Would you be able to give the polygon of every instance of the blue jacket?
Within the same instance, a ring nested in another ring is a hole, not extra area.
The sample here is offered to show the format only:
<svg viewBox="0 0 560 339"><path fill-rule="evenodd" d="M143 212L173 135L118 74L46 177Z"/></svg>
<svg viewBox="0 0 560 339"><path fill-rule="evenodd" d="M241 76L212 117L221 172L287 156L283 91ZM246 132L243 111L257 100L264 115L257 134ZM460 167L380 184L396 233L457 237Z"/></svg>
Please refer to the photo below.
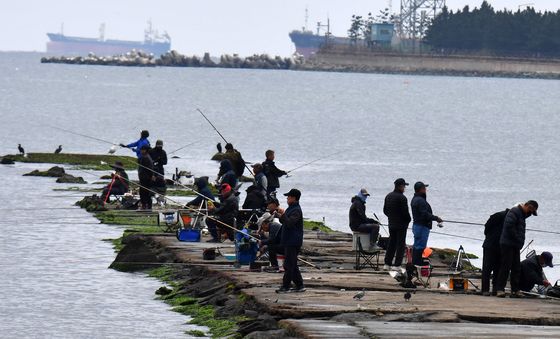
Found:
<svg viewBox="0 0 560 339"><path fill-rule="evenodd" d="M201 203L206 200L215 200L215 198L209 189L207 180L204 178L198 178L196 181L197 190L199 194L196 198L187 203L187 205L191 205L200 206Z"/></svg>
<svg viewBox="0 0 560 339"><path fill-rule="evenodd" d="M150 145L150 143L148 139L146 138L141 138L135 142L126 145L127 148L132 148L132 151L136 152L137 158L140 159L141 157L141 148L145 145L151 146Z"/></svg>
<svg viewBox="0 0 560 339"><path fill-rule="evenodd" d="M411 207L413 219L413 224L421 225L430 229L432 228L432 222L437 220L438 216L433 215L431 206L427 201L425 195L417 193L416 192L411 202Z"/></svg>
<svg viewBox="0 0 560 339"><path fill-rule="evenodd" d="M283 215L281 216L280 221L282 225L281 234L281 245L285 247L301 247L303 243L303 216L302 211L300 205L296 202L288 207Z"/></svg>
<svg viewBox="0 0 560 339"><path fill-rule="evenodd" d="M518 249L522 249L524 245L525 240L526 222L526 216L523 211L520 205L514 207L506 214L500 239L500 245L513 247Z"/></svg>
<svg viewBox="0 0 560 339"><path fill-rule="evenodd" d="M230 160L226 159L221 161L220 166L220 173L224 173L223 174L221 178L220 184L224 184L226 183L230 185L232 189L235 189L238 179L237 181L237 176L234 171L231 163Z"/></svg>

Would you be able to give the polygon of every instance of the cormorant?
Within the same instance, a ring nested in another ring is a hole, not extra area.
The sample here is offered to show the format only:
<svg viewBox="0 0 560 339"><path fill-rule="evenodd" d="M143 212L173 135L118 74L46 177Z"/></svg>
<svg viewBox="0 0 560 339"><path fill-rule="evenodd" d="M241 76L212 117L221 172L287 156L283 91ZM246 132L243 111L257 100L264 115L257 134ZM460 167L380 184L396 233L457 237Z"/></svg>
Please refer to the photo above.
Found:
<svg viewBox="0 0 560 339"><path fill-rule="evenodd" d="M56 149L54 153L57 154L59 154L62 150L62 145L59 145L57 149Z"/></svg>
<svg viewBox="0 0 560 339"><path fill-rule="evenodd" d="M412 295L411 294L408 290L406 293L405 291L404 298L407 303L411 298Z"/></svg>
<svg viewBox="0 0 560 339"><path fill-rule="evenodd" d="M222 146L220 142L216 145L218 152L218 153L222 153Z"/></svg>
<svg viewBox="0 0 560 339"><path fill-rule="evenodd" d="M22 144L18 144L18 150L20 154L20 155L24 155L25 154L25 150L24 149L21 145Z"/></svg>

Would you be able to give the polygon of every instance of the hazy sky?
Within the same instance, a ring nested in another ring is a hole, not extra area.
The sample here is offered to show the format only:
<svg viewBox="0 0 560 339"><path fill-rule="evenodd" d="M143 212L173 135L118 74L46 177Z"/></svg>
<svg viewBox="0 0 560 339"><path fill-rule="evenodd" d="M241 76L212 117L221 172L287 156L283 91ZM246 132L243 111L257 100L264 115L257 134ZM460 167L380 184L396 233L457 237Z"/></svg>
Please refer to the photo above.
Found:
<svg viewBox="0 0 560 339"><path fill-rule="evenodd" d="M242 55L265 52L286 56L293 52L294 48L288 36L291 30L304 26L305 8L309 9L309 28L314 28L317 21L326 22L326 17L330 17L332 33L345 37L352 14L378 13L380 9L387 7L388 0L354 0L350 1L334 0L227 0L205 1L177 0L95 0L91 1L69 0L18 0L10 1L4 0L0 8L0 50L44 51L47 40L46 32L59 32L63 22L65 35L97 37L100 23L106 23L106 38L142 40L147 20L151 18L155 27L162 31L166 30L172 38L172 47L183 53L199 55L207 51L214 55L225 53L238 53ZM489 2L497 9L507 8L517 10L519 5L533 3L537 10L557 10L560 6L558 0L497 0ZM449 9L458 9L466 5L479 6L482 0L447 0ZM400 0L393 0L393 12L399 11Z"/></svg>

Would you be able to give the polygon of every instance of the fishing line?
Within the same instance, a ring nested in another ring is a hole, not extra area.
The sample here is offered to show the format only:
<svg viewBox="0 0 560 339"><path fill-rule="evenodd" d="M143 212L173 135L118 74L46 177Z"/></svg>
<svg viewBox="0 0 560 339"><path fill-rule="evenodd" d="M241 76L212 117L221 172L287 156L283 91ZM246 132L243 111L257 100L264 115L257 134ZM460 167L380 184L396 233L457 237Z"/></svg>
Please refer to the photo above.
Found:
<svg viewBox="0 0 560 339"><path fill-rule="evenodd" d="M288 174L294 171L303 167L307 166L324 159L328 158L346 151L347 150L341 150L318 158L309 162L305 163L290 170L286 171L287 175Z"/></svg>
<svg viewBox="0 0 560 339"><path fill-rule="evenodd" d="M457 224L473 225L480 226L485 226L485 224L469 222L459 221L445 220L442 222ZM527 231L531 231L534 232L551 234L560 235L560 232L551 231L541 230L530 228L526 228Z"/></svg>
<svg viewBox="0 0 560 339"><path fill-rule="evenodd" d="M201 142L201 140L197 140L197 141L192 142L188 144L173 151L168 153L170 155L176 153L176 152L181 150L187 147L195 144L199 142Z"/></svg>

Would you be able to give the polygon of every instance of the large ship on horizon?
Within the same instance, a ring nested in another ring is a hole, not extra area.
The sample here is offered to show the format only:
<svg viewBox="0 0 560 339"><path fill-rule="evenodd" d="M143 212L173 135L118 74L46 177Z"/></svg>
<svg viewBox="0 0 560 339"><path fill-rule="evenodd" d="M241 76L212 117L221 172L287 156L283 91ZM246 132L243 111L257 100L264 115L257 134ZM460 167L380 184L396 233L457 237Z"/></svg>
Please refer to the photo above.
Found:
<svg viewBox="0 0 560 339"><path fill-rule="evenodd" d="M347 37L337 37L331 34L330 29L330 22L328 19L326 25L321 24L321 22L317 22L316 32L309 30L304 27L300 30L294 30L288 34L294 44L296 49L296 53L308 58L316 53L321 48L327 45L348 45L351 43L351 39ZM320 31L326 28L326 32L323 35ZM307 21L307 13L306 15L306 23Z"/></svg>
<svg viewBox="0 0 560 339"><path fill-rule="evenodd" d="M151 22L148 22L148 27L145 31L144 37L144 41L134 41L105 39L105 26L103 23L100 28L100 34L98 38L91 38L68 36L64 35L62 28L60 33L46 33L50 40L47 44L47 53L65 55L79 55L84 56L93 53L97 55L113 55L126 53L132 50L141 51L159 56L167 52L171 49L171 39L167 32L160 34L152 28Z"/></svg>

